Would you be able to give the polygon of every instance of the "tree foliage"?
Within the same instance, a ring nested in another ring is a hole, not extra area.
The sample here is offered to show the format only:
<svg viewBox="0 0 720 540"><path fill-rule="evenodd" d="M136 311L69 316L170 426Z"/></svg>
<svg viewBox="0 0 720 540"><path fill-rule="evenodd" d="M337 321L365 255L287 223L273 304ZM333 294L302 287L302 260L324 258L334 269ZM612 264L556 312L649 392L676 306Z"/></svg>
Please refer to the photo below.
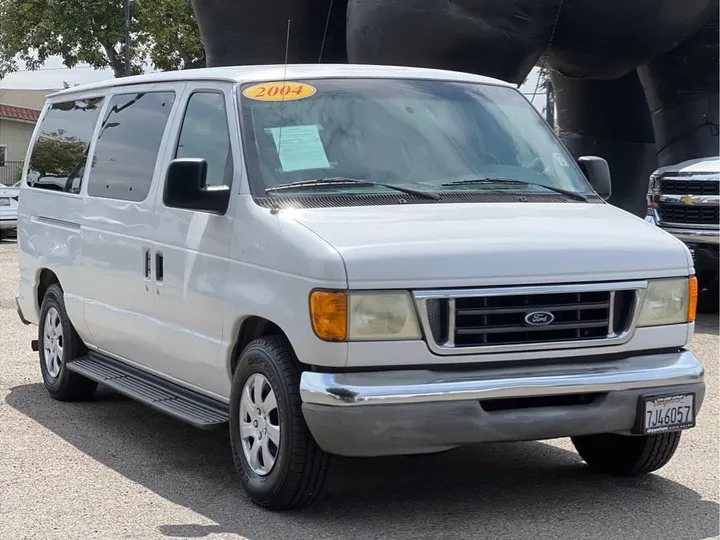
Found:
<svg viewBox="0 0 720 540"><path fill-rule="evenodd" d="M138 26L144 30L144 43L148 57L156 68L163 70L186 69L205 67L205 52L192 8L190 0L142 0L137 3Z"/></svg>
<svg viewBox="0 0 720 540"><path fill-rule="evenodd" d="M60 56L66 66L71 68L83 62L97 69L111 68L116 77L122 76L125 68L124 51L124 33L125 25L123 0L0 0L0 77L19 68L18 61L30 70L40 68L50 56ZM189 0L134 0L131 5L131 73L138 73L148 64L162 70L201 67L205 62L204 52Z"/></svg>
<svg viewBox="0 0 720 540"><path fill-rule="evenodd" d="M38 174L39 178L48 177L66 178L74 168L86 160L86 143L78 138L66 135L61 129L54 132L43 134L34 145L31 163L31 169Z"/></svg>

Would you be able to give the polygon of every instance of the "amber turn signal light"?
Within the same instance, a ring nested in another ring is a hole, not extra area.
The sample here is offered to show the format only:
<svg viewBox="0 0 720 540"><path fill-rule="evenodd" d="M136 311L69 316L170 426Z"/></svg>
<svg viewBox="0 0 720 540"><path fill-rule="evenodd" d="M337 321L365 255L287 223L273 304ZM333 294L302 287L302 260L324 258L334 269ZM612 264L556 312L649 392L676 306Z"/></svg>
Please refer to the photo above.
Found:
<svg viewBox="0 0 720 540"><path fill-rule="evenodd" d="M348 317L348 296L346 292L330 291L313 291L310 297L310 309L313 328L316 335L321 339L327 341L345 341L347 337Z"/></svg>
<svg viewBox="0 0 720 540"><path fill-rule="evenodd" d="M689 286L688 293L689 291L688 312L688 322L691 323L695 321L696 317L697 306L698 296L698 284L697 279L694 275L689 278Z"/></svg>

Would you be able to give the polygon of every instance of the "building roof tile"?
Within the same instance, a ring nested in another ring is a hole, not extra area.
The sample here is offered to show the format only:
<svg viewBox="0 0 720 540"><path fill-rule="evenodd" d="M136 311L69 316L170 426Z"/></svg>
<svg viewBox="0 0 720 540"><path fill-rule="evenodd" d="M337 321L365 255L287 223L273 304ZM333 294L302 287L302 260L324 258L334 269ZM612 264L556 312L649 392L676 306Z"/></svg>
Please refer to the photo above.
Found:
<svg viewBox="0 0 720 540"><path fill-rule="evenodd" d="M40 115L40 110L22 107L0 104L0 118L3 118L13 120L19 120L32 122L36 122Z"/></svg>

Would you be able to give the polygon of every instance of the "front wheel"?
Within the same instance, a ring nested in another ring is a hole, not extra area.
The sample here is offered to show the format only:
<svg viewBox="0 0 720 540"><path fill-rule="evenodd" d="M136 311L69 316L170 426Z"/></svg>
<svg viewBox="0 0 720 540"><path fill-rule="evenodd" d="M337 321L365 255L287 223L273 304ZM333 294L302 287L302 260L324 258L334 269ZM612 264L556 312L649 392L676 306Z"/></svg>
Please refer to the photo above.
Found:
<svg viewBox="0 0 720 540"><path fill-rule="evenodd" d="M284 510L308 505L318 497L324 484L330 457L318 447L306 424L302 413L299 386L301 372L292 348L285 338L272 336L260 338L250 343L242 354L233 378L230 402L230 436L235 464L244 488L254 503L275 510Z"/></svg>
<svg viewBox="0 0 720 540"><path fill-rule="evenodd" d="M681 436L681 431L641 436L627 436L612 434L603 434L573 437L572 441L577 451L590 467L601 472L623 476L638 476L647 474L662 468L671 460L678 446Z"/></svg>

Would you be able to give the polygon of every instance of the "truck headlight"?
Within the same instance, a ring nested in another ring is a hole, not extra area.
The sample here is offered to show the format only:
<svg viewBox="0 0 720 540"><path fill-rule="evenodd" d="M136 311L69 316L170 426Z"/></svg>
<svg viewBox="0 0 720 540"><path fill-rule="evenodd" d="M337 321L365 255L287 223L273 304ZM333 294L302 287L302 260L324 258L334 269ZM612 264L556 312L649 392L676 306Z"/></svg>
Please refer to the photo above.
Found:
<svg viewBox="0 0 720 540"><path fill-rule="evenodd" d="M651 280L648 285L644 301L638 321L637 326L653 326L688 323L694 321L697 302L697 279L693 276L689 278L658 280Z"/></svg>
<svg viewBox="0 0 720 540"><path fill-rule="evenodd" d="M651 194L658 194L660 191L660 176L654 173L650 175L649 182L648 192Z"/></svg>
<svg viewBox="0 0 720 540"><path fill-rule="evenodd" d="M331 291L314 291L310 298L310 307L313 329L319 338L328 341L412 340L422 338L416 314L410 294L406 291L357 292Z"/></svg>

